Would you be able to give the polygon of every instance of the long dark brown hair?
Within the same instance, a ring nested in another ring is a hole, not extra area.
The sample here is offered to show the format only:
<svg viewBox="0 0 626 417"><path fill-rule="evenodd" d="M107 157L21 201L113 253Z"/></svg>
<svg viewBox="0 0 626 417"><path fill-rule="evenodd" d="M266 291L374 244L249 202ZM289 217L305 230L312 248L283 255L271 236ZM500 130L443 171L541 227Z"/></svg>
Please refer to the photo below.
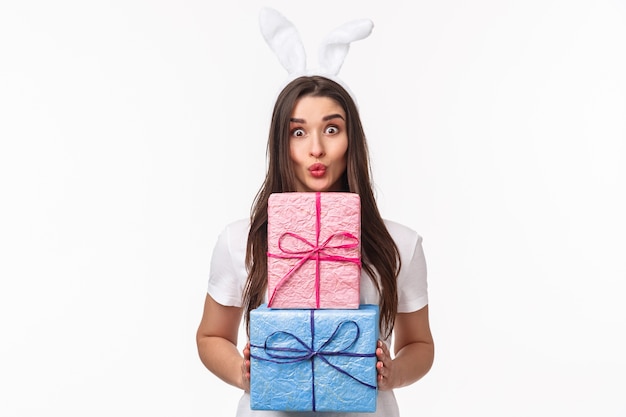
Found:
<svg viewBox="0 0 626 417"><path fill-rule="evenodd" d="M267 218L268 199L271 193L290 192L296 191L296 181L289 153L289 125L292 111L298 99L304 96L327 97L336 101L345 110L348 141L346 172L342 176L342 191L357 193L361 201L361 235L362 267L372 279L380 295L380 328L383 336L389 337L394 325L398 301L396 280L400 269L400 259L397 247L385 226L378 209L372 188L368 149L365 136L357 108L350 94L337 83L327 78L318 76L305 76L293 80L282 90L277 99L273 110L267 147L268 167L265 179L255 198L251 211L251 225L247 242L246 265L248 269L248 276L243 296L246 328L248 328L250 311L262 305L267 286Z"/></svg>

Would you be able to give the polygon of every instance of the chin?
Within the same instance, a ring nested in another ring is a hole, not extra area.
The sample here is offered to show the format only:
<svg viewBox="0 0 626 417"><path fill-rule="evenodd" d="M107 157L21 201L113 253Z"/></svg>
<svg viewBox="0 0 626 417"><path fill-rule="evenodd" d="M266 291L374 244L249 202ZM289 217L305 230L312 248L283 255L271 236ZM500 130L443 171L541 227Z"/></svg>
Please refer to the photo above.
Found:
<svg viewBox="0 0 626 417"><path fill-rule="evenodd" d="M328 192L335 191L335 187L327 185L325 186L316 186L308 187L308 189L312 192Z"/></svg>
<svg viewBox="0 0 626 417"><path fill-rule="evenodd" d="M342 190L342 181L336 181L331 183L322 179L315 181L300 182L296 189L300 192L334 192Z"/></svg>

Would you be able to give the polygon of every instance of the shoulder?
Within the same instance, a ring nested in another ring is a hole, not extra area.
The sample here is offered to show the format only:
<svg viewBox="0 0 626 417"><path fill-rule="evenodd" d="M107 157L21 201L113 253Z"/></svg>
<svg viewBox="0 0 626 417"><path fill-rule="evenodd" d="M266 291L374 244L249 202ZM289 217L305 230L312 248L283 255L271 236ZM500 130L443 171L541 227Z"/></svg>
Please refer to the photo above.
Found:
<svg viewBox="0 0 626 417"><path fill-rule="evenodd" d="M222 247L231 252L238 252L245 249L249 232L249 219L240 219L229 223L223 227L217 239L217 247Z"/></svg>
<svg viewBox="0 0 626 417"><path fill-rule="evenodd" d="M398 247L401 251L404 248L413 248L422 241L422 238L416 231L409 227L391 220L384 219L384 223L391 236Z"/></svg>
<svg viewBox="0 0 626 417"><path fill-rule="evenodd" d="M249 219L245 218L246 219L239 219L227 224L223 229L222 234L226 233L230 236L235 237L239 237L243 235L247 237L250 227L250 223Z"/></svg>
<svg viewBox="0 0 626 417"><path fill-rule="evenodd" d="M426 262L422 245L422 237L414 230L401 224L392 221L384 220L385 224L395 243L399 251L401 266L397 277L398 287L398 312L406 313L417 311L428 304L428 298L427 271Z"/></svg>
<svg viewBox="0 0 626 417"><path fill-rule="evenodd" d="M241 297L247 276L247 272L245 262L247 239L249 224L247 219L241 219L230 223L225 226L219 235L213 251L207 291L218 303L227 306L241 306Z"/></svg>

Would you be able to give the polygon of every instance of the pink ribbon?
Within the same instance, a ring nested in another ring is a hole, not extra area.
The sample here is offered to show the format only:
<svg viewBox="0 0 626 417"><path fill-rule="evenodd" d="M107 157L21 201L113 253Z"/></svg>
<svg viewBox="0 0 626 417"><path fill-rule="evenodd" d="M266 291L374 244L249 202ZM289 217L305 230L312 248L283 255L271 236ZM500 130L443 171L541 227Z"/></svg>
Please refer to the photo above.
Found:
<svg viewBox="0 0 626 417"><path fill-rule="evenodd" d="M319 192L316 192L316 239L315 243L310 242L301 236L291 232L286 232L281 235L278 241L278 247L282 253L278 254L267 253L268 257L287 259L300 259L276 285L267 304L270 308L277 292L288 279L305 263L310 260L314 260L316 263L315 287L316 299L316 308L320 307L320 261L347 262L353 263L361 267L360 257L346 257L328 254L324 251L328 249L350 249L358 247L359 241L357 237L350 233L346 232L341 232L335 233L330 236L320 245L321 213L321 196ZM306 244L311 249L298 251L283 247L283 240L289 238L293 238ZM331 245L331 241L337 237L343 237L353 242L335 245Z"/></svg>

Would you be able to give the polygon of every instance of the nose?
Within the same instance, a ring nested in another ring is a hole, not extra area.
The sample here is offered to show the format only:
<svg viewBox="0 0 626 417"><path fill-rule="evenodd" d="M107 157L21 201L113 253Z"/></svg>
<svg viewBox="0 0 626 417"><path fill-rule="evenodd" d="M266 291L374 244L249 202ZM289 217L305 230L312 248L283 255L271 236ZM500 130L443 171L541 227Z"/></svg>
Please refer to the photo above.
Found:
<svg viewBox="0 0 626 417"><path fill-rule="evenodd" d="M315 134L311 135L311 142L310 155L318 159L323 156L325 155L324 148L321 138L319 134Z"/></svg>

